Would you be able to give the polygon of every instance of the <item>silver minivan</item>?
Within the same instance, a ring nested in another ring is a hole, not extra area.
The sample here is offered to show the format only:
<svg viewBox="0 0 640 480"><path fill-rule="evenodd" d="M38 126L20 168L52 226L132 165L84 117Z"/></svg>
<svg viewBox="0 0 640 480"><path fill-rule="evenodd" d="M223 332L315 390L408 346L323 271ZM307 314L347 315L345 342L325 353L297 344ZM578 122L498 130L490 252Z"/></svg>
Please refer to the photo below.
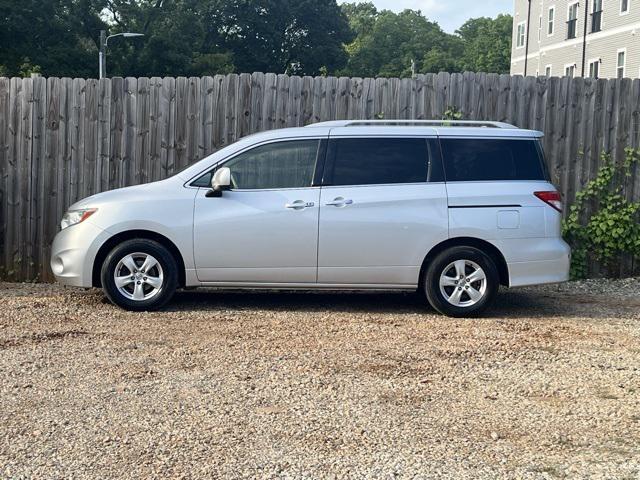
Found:
<svg viewBox="0 0 640 480"><path fill-rule="evenodd" d="M224 148L166 180L97 194L70 206L52 246L51 267L59 283L81 287L101 287L113 303L129 310L154 310L168 303L177 288L196 287L356 290L410 290L423 292L431 305L440 312L452 316L478 316L492 303L500 285L512 287L567 281L571 251L560 235L562 205L559 193L549 181L540 141L542 134L495 122L365 121L333 121L300 128L274 130L252 135Z"/></svg>

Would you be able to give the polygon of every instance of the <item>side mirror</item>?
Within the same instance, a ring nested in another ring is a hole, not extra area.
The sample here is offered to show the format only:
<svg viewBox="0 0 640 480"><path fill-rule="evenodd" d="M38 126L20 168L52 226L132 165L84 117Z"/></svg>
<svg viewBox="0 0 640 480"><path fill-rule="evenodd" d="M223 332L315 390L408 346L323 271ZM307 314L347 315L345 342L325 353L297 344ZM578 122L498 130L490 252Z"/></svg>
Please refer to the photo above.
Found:
<svg viewBox="0 0 640 480"><path fill-rule="evenodd" d="M205 195L208 197L218 197L222 196L222 191L231 189L231 170L227 167L222 167L216 171L212 178L211 185L212 189Z"/></svg>

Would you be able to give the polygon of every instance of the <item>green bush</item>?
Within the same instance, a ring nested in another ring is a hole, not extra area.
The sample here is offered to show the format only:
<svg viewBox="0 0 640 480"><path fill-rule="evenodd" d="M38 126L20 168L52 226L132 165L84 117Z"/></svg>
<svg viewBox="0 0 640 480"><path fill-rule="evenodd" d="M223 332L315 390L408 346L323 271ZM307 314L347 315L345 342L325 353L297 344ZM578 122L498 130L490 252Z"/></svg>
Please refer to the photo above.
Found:
<svg viewBox="0 0 640 480"><path fill-rule="evenodd" d="M624 253L640 257L640 202L630 202L624 197L621 185L626 179L631 177L633 167L640 159L640 151L628 148L625 151L625 161L620 165L616 165L609 154L602 154L602 164L595 179L588 182L584 189L576 195L576 199L563 223L563 235L572 248L571 276L575 279L584 278L588 275L588 261L593 258L601 262L610 275L619 264Z"/></svg>

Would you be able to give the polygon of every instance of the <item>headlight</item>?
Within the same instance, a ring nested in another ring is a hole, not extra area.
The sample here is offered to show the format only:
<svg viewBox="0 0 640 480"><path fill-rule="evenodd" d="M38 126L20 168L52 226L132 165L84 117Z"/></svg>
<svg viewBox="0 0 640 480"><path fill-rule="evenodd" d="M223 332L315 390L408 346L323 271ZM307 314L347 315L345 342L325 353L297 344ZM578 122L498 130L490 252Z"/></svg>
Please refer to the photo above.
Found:
<svg viewBox="0 0 640 480"><path fill-rule="evenodd" d="M88 218L95 213L98 209L82 209L80 210L75 210L67 211L64 215L61 221L60 225L62 230L66 228L77 224L82 222Z"/></svg>

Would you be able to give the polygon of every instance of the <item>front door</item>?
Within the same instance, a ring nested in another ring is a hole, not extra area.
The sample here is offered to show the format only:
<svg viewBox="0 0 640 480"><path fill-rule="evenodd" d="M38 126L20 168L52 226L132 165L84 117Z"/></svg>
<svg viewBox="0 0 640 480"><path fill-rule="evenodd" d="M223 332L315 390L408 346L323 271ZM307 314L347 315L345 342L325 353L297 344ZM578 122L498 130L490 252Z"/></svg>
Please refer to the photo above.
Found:
<svg viewBox="0 0 640 480"><path fill-rule="evenodd" d="M417 285L421 265L429 249L448 238L447 198L441 158L436 140L422 137L394 138L334 138L330 140L324 177L326 181L321 194L318 267L318 283L368 286L381 285L392 287L404 287Z"/></svg>
<svg viewBox="0 0 640 480"><path fill-rule="evenodd" d="M317 246L320 188L312 186L316 162L320 149L320 140L304 140L277 141L259 146L239 154L223 164L231 169L232 189L224 192L220 198L206 198L207 188L201 188L195 200L194 219L194 254L198 279L203 282L226 284L268 284L315 283L317 268Z"/></svg>

